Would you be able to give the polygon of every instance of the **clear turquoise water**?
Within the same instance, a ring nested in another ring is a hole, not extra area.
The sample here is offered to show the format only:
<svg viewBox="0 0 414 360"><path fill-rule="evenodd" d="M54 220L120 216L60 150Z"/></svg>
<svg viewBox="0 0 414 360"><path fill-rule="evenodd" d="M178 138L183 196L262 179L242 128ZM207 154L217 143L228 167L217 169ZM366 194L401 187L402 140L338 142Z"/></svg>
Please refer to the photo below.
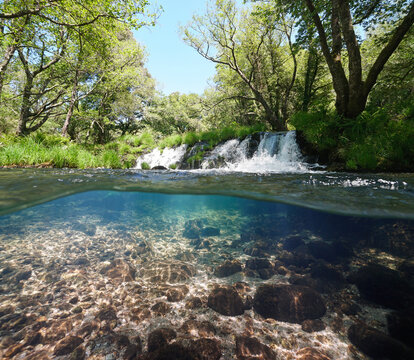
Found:
<svg viewBox="0 0 414 360"><path fill-rule="evenodd" d="M349 277L372 262L404 276L407 294L412 295L412 259L414 255L414 228L413 179L412 175L390 176L380 175L360 176L345 174L316 174L261 176L234 174L163 173L53 170L9 170L0 172L1 213L0 220L0 357L12 354L16 359L37 358L60 358L56 349L69 336L80 337L80 358L103 359L123 358L132 347L138 355L141 342L143 358L163 358L155 352L147 355L149 334L156 329L167 326L176 332L176 338L170 341L190 350L192 342L206 338L218 342L222 359L242 358L234 340L241 335L257 338L279 359L300 357L301 348L312 347L331 359L353 359L347 330L356 320L389 334L387 316L397 309L376 299L366 297ZM328 308L322 319L326 328L322 331L309 333L303 330L300 323L265 319L254 309L245 309L243 315L226 316L211 308L207 301L215 286L235 286L244 300L255 298L258 287L264 284L291 284L304 283L319 293ZM226 277L217 276L217 270L226 260L239 261L241 270ZM267 259L273 268L265 273L248 265L249 259ZM197 239L188 235L189 221L196 221L198 229L215 229ZM342 279L339 284L316 273L321 266L334 271ZM361 310L356 314L344 315L341 305L355 303ZM183 285L186 289L180 301L169 301L168 290L182 291ZM292 249L287 244L291 238L301 239L301 246ZM109 306L115 315L104 318L101 311ZM215 331L199 330L202 322L208 322ZM360 349L354 351L360 359L371 358ZM198 297L201 306L193 308L188 303ZM40 341L27 341L34 334L40 334ZM120 335L128 337L128 342L119 341ZM396 347L406 348L399 338Z"/></svg>

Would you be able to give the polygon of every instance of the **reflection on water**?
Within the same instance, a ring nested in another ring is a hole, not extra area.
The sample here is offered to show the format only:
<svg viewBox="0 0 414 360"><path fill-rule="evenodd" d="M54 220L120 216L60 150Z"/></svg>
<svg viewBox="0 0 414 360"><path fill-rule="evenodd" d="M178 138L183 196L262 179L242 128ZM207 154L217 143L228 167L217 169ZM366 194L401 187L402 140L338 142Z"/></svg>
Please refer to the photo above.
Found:
<svg viewBox="0 0 414 360"><path fill-rule="evenodd" d="M231 197L207 195L172 195L133 192L93 191L70 196L0 217L0 357L22 359L70 358L75 359L361 359L377 358L411 359L414 288L414 220L380 219L339 216L284 204Z"/></svg>

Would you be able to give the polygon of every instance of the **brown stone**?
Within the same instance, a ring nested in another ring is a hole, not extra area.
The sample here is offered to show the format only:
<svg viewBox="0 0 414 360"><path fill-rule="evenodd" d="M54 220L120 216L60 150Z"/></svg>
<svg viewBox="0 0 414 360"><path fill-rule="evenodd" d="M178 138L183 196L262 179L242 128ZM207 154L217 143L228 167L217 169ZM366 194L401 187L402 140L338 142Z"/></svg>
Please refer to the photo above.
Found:
<svg viewBox="0 0 414 360"><path fill-rule="evenodd" d="M107 266L103 268L101 272L110 278L123 281L128 282L135 280L135 270L130 264L125 261L121 259L115 259Z"/></svg>
<svg viewBox="0 0 414 360"><path fill-rule="evenodd" d="M98 320L102 321L106 320L107 321L117 320L117 316L115 307L108 305L106 305L101 308L97 314L96 317Z"/></svg>
<svg viewBox="0 0 414 360"><path fill-rule="evenodd" d="M164 315L168 313L171 309L171 307L170 305L166 303L161 301L162 302L157 302L156 304L151 307L151 310L158 315Z"/></svg>
<svg viewBox="0 0 414 360"><path fill-rule="evenodd" d="M253 337L240 336L236 338L236 356L238 360L251 360L255 359L268 360L276 360L276 353L267 346L263 344L257 339Z"/></svg>
<svg viewBox="0 0 414 360"><path fill-rule="evenodd" d="M169 344L172 340L176 338L177 334L176 333L173 329L169 328L160 328L158 329L153 331L149 334L148 339L148 352L152 352L160 348L165 345Z"/></svg>
<svg viewBox="0 0 414 360"><path fill-rule="evenodd" d="M184 322L184 323L180 329L180 331L184 333L193 337L201 338L202 337L212 337L216 334L216 330L213 324L207 321L188 320Z"/></svg>
<svg viewBox="0 0 414 360"><path fill-rule="evenodd" d="M55 347L54 350L53 354L56 356L67 355L73 352L79 345L83 343L83 339L79 337L75 336L67 336L58 342Z"/></svg>
<svg viewBox="0 0 414 360"><path fill-rule="evenodd" d="M208 298L208 306L215 311L223 315L228 316L235 316L240 315L244 313L244 307L243 300L234 288L230 287L216 287L210 294Z"/></svg>
<svg viewBox="0 0 414 360"><path fill-rule="evenodd" d="M323 354L319 351L313 348L308 347L300 349L297 353L297 360L330 360L330 358Z"/></svg>
<svg viewBox="0 0 414 360"><path fill-rule="evenodd" d="M188 287L184 285L185 286L181 286L173 287L167 290L166 294L167 298L168 301L172 302L176 302L180 301L184 299L186 295L189 291Z"/></svg>
<svg viewBox="0 0 414 360"><path fill-rule="evenodd" d="M315 291L309 287L296 285L273 285L265 284L258 288L254 298L253 306L255 311L266 318L272 318L276 320L297 323L301 323L305 320L310 319L316 319L321 317L326 313L326 308L322 297Z"/></svg>
<svg viewBox="0 0 414 360"><path fill-rule="evenodd" d="M225 262L215 268L214 275L221 278L230 276L242 270L241 263L237 260L226 260Z"/></svg>
<svg viewBox="0 0 414 360"><path fill-rule="evenodd" d="M196 355L196 360L219 360L221 357L221 350L219 341L212 339L201 338L192 342L189 347L190 352Z"/></svg>
<svg viewBox="0 0 414 360"><path fill-rule="evenodd" d="M307 320L303 321L302 326L302 330L309 333L321 331L325 329L326 327L322 320L318 319L313 319L315 320Z"/></svg>
<svg viewBox="0 0 414 360"><path fill-rule="evenodd" d="M187 299L186 306L184 306L188 309L194 309L202 307L202 302L200 298L198 297L193 297L188 300Z"/></svg>

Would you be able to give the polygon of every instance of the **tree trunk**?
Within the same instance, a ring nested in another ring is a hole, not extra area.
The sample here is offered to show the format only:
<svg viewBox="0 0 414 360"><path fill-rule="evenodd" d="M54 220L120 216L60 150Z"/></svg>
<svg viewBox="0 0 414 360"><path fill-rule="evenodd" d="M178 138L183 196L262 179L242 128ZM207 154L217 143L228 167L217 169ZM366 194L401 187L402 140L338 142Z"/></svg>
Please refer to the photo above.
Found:
<svg viewBox="0 0 414 360"><path fill-rule="evenodd" d="M332 52L330 51L325 30L321 20L312 0L305 0L306 5L312 17L318 33L322 51L330 71L336 96L336 109L339 115L354 119L364 111L369 94L375 84L378 77L383 68L390 57L396 49L414 22L414 1L412 4L408 13L400 24L396 29L386 45L380 53L370 70L365 81L362 80L362 64L360 51L357 39L353 28L352 17L349 4L349 0L332 0L332 17L331 21L332 39ZM342 34L346 45L349 61L349 81L346 76L340 58L340 50L342 42L341 34Z"/></svg>
<svg viewBox="0 0 414 360"><path fill-rule="evenodd" d="M3 61L0 65L0 100L1 102L2 91L4 83L5 73L8 65L14 54L16 49L16 45L11 45L6 49Z"/></svg>
<svg viewBox="0 0 414 360"><path fill-rule="evenodd" d="M33 85L33 77L29 76L28 76L26 80L26 83L23 92L22 102L18 127L17 134L19 136L24 136L29 134L30 132L28 128L27 129L27 124L29 120L30 112L30 100L31 92Z"/></svg>
<svg viewBox="0 0 414 360"><path fill-rule="evenodd" d="M79 71L78 68L75 72L74 84L73 85L70 103L69 102L69 107L64 124L62 130L62 135L66 137L68 136L68 128L70 125L71 118L73 114L73 110L77 99L77 91L78 85Z"/></svg>

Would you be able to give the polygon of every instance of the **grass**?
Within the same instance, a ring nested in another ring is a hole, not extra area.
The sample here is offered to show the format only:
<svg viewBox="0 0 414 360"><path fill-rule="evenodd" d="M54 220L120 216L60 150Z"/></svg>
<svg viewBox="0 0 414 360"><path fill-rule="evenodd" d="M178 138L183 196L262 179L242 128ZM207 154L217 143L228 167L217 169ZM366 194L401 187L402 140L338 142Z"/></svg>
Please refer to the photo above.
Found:
<svg viewBox="0 0 414 360"><path fill-rule="evenodd" d="M192 146L201 141L208 143L204 150L210 149L219 143L235 137L244 137L252 133L265 130L263 126L246 127L230 126L221 129L199 132L189 132L182 135L178 134L167 136L156 142L151 133L145 132L139 135L126 135L119 137L115 140L104 145L81 144L70 142L67 138L57 135L50 135L39 132L34 133L26 137L19 138L11 135L1 135L0 140L0 166L32 166L41 165L61 168L65 167L82 169L99 167L110 168L129 168L135 165L136 159L139 155L158 146L161 150L168 147L174 147L184 144ZM202 153L198 153L189 160L191 161L198 160L202 158ZM170 164L171 169L176 168L176 164ZM148 164L143 163L143 168L149 168Z"/></svg>
<svg viewBox="0 0 414 360"><path fill-rule="evenodd" d="M355 119L348 119L342 118L332 113L325 112L313 113L298 113L290 120L296 129L303 131L306 139L315 146L318 151L328 153L331 161L342 162L347 170L380 171L414 171L414 149L413 145L414 133L414 110L407 109L397 118L390 116L386 109L378 108L365 111Z"/></svg>
<svg viewBox="0 0 414 360"><path fill-rule="evenodd" d="M0 138L0 166L8 166L12 165L25 166L32 166L42 164L60 168L64 167L75 168L94 168L98 167L115 168L121 168L125 167L120 158L116 150L104 147L104 149L94 148L92 151L78 144L71 143L65 138L41 134L34 134L24 138L8 137L4 136Z"/></svg>

